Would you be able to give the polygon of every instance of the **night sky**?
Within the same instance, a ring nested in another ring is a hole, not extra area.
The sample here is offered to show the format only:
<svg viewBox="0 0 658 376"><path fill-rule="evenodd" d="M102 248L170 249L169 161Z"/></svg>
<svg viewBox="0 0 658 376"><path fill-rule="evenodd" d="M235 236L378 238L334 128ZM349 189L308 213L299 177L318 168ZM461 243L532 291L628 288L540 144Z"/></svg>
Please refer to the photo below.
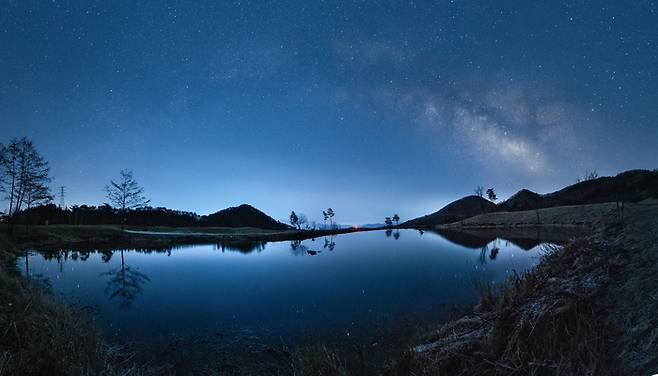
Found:
<svg viewBox="0 0 658 376"><path fill-rule="evenodd" d="M124 168L132 169L154 205L206 213L247 202L281 220L293 209L321 222L321 210L332 206L340 223L381 222L383 217L397 213L404 219L434 211L447 202L470 193L477 184L495 188L503 199L523 186L543 193L573 182L588 169L608 176L629 168L658 168L658 4L648 1L455 1L299 2L152 1L0 1L0 142L27 135L52 165L53 187L67 186L67 204L105 202L103 187Z"/></svg>

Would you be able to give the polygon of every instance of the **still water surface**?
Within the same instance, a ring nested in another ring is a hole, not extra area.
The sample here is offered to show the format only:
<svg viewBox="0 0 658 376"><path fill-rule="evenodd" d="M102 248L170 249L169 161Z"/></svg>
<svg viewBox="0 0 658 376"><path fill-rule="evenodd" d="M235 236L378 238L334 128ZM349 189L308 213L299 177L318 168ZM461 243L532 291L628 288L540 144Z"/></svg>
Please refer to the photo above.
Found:
<svg viewBox="0 0 658 376"><path fill-rule="evenodd" d="M383 323L432 321L454 305L468 306L477 302L479 283L500 282L515 271L520 273L538 263L543 249L539 242L523 243L523 248L505 239L467 239L459 244L436 233L403 230L354 233L312 240L228 245L193 245L154 250L133 249L108 251L31 252L18 263L24 274L49 284L53 292L69 302L93 309L109 333L136 340L172 335L181 336L203 333L225 333L234 330L250 330L259 335L288 338L328 335L342 337L368 335L367 331Z"/></svg>

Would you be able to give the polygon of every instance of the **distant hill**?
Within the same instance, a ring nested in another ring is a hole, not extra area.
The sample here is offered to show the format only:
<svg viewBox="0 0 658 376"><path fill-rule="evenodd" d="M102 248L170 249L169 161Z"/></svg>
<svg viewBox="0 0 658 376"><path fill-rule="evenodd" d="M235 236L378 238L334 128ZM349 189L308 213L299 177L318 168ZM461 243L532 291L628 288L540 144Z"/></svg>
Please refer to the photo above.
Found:
<svg viewBox="0 0 658 376"><path fill-rule="evenodd" d="M424 226L450 223L458 221L480 214L495 211L497 206L490 201L484 199L479 196L471 195L455 201L447 205L438 211L428 215L407 221L401 224L401 226L409 227L418 226Z"/></svg>
<svg viewBox="0 0 658 376"><path fill-rule="evenodd" d="M631 170L619 174L613 177L602 177L577 183L555 192L543 195L524 189L518 192L507 200L502 202L498 206L498 211L513 211L571 205L591 204L620 201L629 202L637 202L651 197L658 198L658 172L645 170Z"/></svg>
<svg viewBox="0 0 658 376"><path fill-rule="evenodd" d="M543 198L540 194L531 191L527 189L522 189L508 199L504 201L497 205L497 210L508 211L513 211L530 210L536 208L541 205Z"/></svg>
<svg viewBox="0 0 658 376"><path fill-rule="evenodd" d="M364 228L378 228L385 227L385 224L383 223L367 223L369 224L365 224L359 225L359 227Z"/></svg>
<svg viewBox="0 0 658 376"><path fill-rule="evenodd" d="M418 226L428 226L456 222L485 212L504 211L519 211L560 206L591 204L620 201L627 202L637 202L651 197L658 198L658 171L640 170L630 170L619 174L613 177L604 177L583 181L566 187L558 191L542 195L527 189L522 189L508 199L496 205L489 201L477 196L468 196L451 203L434 213L402 223L401 226L409 227Z"/></svg>
<svg viewBox="0 0 658 376"><path fill-rule="evenodd" d="M204 226L223 227L250 227L277 230L283 230L290 229L291 227L276 220L259 210L247 204L243 204L236 207L231 207L206 216L202 217L201 221Z"/></svg>

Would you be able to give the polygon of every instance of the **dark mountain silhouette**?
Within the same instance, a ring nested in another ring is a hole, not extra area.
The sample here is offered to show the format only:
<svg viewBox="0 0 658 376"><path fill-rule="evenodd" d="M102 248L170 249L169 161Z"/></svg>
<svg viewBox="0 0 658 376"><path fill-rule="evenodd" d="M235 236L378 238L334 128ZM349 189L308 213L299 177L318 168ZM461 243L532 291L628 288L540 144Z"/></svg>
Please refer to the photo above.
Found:
<svg viewBox="0 0 658 376"><path fill-rule="evenodd" d="M490 201L484 199L478 196L472 195L455 201L447 205L437 212L402 223L401 226L407 227L414 226L426 226L440 224L450 223L462 220L482 213L491 212L496 210L496 205Z"/></svg>
<svg viewBox="0 0 658 376"><path fill-rule="evenodd" d="M264 229L281 230L291 229L291 227L276 220L259 210L247 204L242 205L225 209L201 218L201 221L204 226L223 227L251 227Z"/></svg>
<svg viewBox="0 0 658 376"><path fill-rule="evenodd" d="M541 195L524 189L518 192L507 200L498 205L498 211L508 211L527 210L560 206L590 204L609 202L637 202L651 197L658 198L658 171L638 170L631 170L619 174L613 177L602 177L577 183L552 193Z"/></svg>
<svg viewBox="0 0 658 376"><path fill-rule="evenodd" d="M604 177L583 181L566 187L558 191L542 195L523 188L508 199L497 205L477 196L468 196L451 203L435 213L414 219L400 225L407 227L428 226L456 222L485 212L502 211L519 211L560 206L592 204L611 202L637 202L649 198L658 198L658 170L630 170L611 177Z"/></svg>
<svg viewBox="0 0 658 376"><path fill-rule="evenodd" d="M508 199L509 200L504 201L497 205L497 210L508 211L513 211L530 210L536 208L541 204L542 200L542 196L539 194L534 192L527 189L522 189Z"/></svg>

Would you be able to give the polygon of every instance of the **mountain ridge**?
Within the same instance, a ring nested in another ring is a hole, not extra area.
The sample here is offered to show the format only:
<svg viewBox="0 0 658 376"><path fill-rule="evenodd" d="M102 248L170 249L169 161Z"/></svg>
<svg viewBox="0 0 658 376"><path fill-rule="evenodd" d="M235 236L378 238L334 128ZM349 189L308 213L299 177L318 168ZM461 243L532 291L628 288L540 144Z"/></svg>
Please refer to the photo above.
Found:
<svg viewBox="0 0 658 376"><path fill-rule="evenodd" d="M524 188L518 191L508 199L496 204L478 196L470 195L454 201L433 213L410 220L400 224L405 227L438 225L456 222L481 214L489 212L516 211L532 210L559 206L593 204L609 202L635 202L650 198L658 198L658 170L628 170L613 176L595 178L575 183L553 192L545 194L540 194ZM481 200L481 211L477 211L477 199Z"/></svg>

